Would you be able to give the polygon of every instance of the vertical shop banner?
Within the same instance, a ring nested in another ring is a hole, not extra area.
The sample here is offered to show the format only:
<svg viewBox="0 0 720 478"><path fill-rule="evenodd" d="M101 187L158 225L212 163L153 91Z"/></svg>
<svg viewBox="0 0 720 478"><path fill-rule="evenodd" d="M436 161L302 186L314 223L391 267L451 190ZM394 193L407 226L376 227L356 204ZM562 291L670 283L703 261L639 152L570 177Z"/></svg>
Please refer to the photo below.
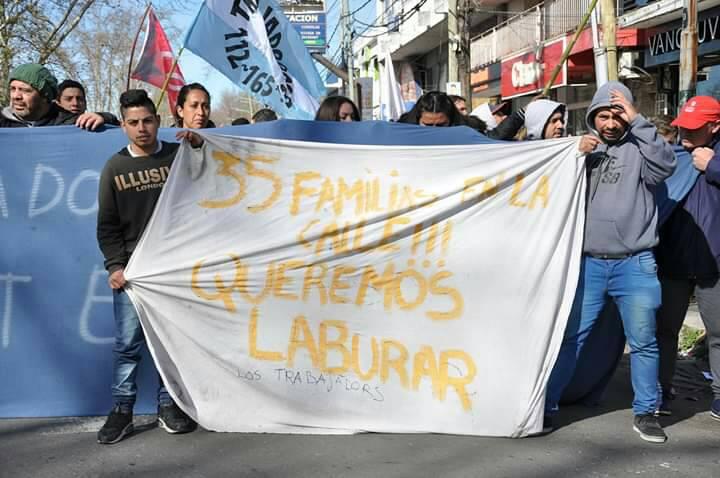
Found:
<svg viewBox="0 0 720 478"><path fill-rule="evenodd" d="M205 145L199 150L182 146L154 214L126 270L131 298L137 307L159 372L180 406L207 429L221 431L307 433L428 432L517 437L541 431L545 385L557 353L576 288L583 235L585 174L575 139L454 146L377 146L205 135ZM391 124L383 124L383 131L405 131ZM352 129L359 139L369 129Z"/></svg>

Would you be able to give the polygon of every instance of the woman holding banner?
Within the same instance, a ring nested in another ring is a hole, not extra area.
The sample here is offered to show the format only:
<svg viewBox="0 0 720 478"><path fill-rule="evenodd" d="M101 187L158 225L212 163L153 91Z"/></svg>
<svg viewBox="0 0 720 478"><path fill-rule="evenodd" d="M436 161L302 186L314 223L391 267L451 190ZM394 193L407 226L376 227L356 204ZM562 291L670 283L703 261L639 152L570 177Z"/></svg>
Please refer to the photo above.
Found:
<svg viewBox="0 0 720 478"><path fill-rule="evenodd" d="M199 83L191 83L183 86L180 90L178 97L175 113L176 128L197 129L211 128L215 127L214 123L210 120L211 104L210 94L204 86Z"/></svg>

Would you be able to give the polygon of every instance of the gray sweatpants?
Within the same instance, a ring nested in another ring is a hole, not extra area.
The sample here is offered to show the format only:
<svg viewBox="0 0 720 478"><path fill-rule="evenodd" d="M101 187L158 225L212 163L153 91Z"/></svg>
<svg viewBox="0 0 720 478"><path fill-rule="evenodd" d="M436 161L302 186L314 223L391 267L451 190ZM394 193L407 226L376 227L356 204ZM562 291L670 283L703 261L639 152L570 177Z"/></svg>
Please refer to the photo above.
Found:
<svg viewBox="0 0 720 478"><path fill-rule="evenodd" d="M697 300L699 311L706 330L709 350L709 360L713 377L712 388L715 399L720 398L720 280L700 281L671 279L661 277L662 295L662 305L658 311L656 319L657 323L656 333L660 354L659 380L663 390L667 392L671 389L672 380L675 370L679 334L688 308L690 297L694 293Z"/></svg>

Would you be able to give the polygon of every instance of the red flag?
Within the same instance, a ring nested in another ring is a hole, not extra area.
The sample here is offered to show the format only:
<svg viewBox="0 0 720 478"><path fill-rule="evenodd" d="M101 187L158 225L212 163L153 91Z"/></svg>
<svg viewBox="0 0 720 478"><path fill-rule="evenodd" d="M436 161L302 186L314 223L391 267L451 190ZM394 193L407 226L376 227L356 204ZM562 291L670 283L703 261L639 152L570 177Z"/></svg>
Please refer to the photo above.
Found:
<svg viewBox="0 0 720 478"><path fill-rule="evenodd" d="M157 87L162 88L174 62L174 57L172 49L167 37L154 11L150 8L148 15L148 24L141 56L130 78L142 81ZM174 113L178 93L185 81L177 63L171 76L166 91L171 112Z"/></svg>

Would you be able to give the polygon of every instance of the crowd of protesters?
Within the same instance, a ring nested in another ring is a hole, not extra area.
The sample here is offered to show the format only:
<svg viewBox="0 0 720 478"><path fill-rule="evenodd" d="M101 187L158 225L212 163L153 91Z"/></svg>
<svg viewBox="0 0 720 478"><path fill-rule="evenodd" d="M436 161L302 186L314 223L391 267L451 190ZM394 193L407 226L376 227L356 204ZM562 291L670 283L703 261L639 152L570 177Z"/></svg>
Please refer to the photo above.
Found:
<svg viewBox="0 0 720 478"><path fill-rule="evenodd" d="M548 382L543 432L551 432L560 397L572 378L578 358L607 301L614 301L629 347L633 392L633 428L645 441L661 443L668 439L657 417L672 414L673 382L679 333L691 298L694 294L707 332L714 398L709 416L720 421L720 143L720 103L712 97L701 96L689 99L676 118L647 119L637 111L631 91L620 82L609 82L598 89L586 114L588 133L578 139L578 158L584 158L588 178L583 256L578 287L561 348ZM114 406L98 436L100 444L116 443L133 431L133 411L136 395L135 379L144 338L136 312L124 291L124 269L152 213L179 145L158 140L160 120L154 104L144 90L130 90L120 95L120 120L108 112L87 112L84 86L70 79L59 83L42 65L26 64L12 70L8 84L10 104L0 112L0 127L28 127L72 125L92 131L106 125L121 125L130 143L108 160L100 178L97 236L114 294L116 336L112 391ZM565 137L567 133L567 106L545 97L536 97L524 108L511 113L508 103L484 104L469 113L466 99L433 90L421 96L412 109L397 119L401 123L435 127L467 126L493 139L534 141ZM202 138L191 130L216 127L211 120L211 95L203 85L191 82L180 90L174 114L178 140L186 140L194 147L202 146ZM700 174L696 182L663 224L659 223L656 189L674 173L679 157L685 157ZM161 384L158 394L158 424L171 433L187 433L197 425L177 406ZM361 121L360 111L351 99L339 95L324 99L314 120L345 122ZM248 119L236 118L233 126L278 120L278 114L265 107ZM122 176L147 177L148 188L123 188Z"/></svg>

